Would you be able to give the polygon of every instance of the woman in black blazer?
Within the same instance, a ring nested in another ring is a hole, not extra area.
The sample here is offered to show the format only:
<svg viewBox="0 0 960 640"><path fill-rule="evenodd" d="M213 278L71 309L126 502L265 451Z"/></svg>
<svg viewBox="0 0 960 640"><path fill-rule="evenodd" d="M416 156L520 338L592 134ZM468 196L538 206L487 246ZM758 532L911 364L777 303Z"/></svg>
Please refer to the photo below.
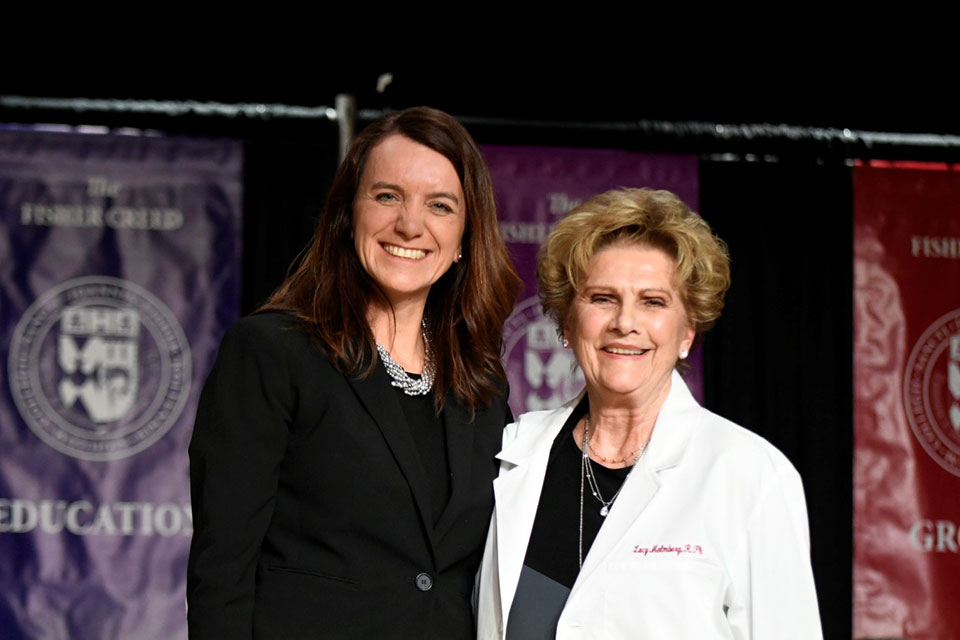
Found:
<svg viewBox="0 0 960 640"><path fill-rule="evenodd" d="M354 142L335 179L315 234L299 265L258 313L238 322L227 333L202 395L190 451L194 531L188 571L188 623L192 639L403 638L473 638L475 631L470 596L493 503L492 487L502 428L510 419L500 353L502 325L511 311L519 283L499 233L490 178L478 150L466 131L446 113L417 107L388 116L366 127Z"/></svg>

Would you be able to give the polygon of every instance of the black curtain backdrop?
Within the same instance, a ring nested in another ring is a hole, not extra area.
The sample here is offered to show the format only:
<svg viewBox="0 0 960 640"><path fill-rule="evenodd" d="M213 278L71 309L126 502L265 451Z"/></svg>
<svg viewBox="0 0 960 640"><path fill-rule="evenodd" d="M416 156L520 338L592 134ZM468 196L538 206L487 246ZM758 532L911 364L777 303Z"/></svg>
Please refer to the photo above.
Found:
<svg viewBox="0 0 960 640"><path fill-rule="evenodd" d="M248 140L245 145L242 283L241 314L246 315L260 306L285 277L290 267L311 237L325 198L338 165L337 150L338 138L335 126L330 126L325 130L319 130L316 138L300 142L272 139Z"/></svg>
<svg viewBox="0 0 960 640"><path fill-rule="evenodd" d="M842 165L830 167L813 164L724 162L701 162L700 193L701 214L728 244L732 260L732 284L723 316L704 339L706 404L710 409L762 435L787 455L803 478L810 522L812 555L825 639L851 638L852 578L852 489L853 434L852 329L853 306L852 185L850 168Z"/></svg>

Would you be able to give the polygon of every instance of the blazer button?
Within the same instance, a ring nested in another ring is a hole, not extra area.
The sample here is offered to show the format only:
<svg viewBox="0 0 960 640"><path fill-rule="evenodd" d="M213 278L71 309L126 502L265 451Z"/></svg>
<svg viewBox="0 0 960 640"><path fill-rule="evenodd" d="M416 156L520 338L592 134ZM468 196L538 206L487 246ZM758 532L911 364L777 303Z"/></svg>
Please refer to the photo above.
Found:
<svg viewBox="0 0 960 640"><path fill-rule="evenodd" d="M425 573L419 573L415 579L415 583L418 589L423 592L427 592L432 588L433 584L433 579L429 574Z"/></svg>

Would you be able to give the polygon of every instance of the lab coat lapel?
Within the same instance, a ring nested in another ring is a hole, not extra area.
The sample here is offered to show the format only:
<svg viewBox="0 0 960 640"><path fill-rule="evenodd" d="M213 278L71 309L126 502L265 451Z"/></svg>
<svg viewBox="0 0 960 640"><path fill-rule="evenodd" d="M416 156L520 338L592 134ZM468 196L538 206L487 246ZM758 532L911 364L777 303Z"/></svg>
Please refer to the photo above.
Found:
<svg viewBox="0 0 960 640"><path fill-rule="evenodd" d="M433 521L428 484L422 464L399 401L396 397L389 376L378 359L377 365L371 374L364 378L348 378L361 403L373 419L383 436L409 486L423 524L424 528L431 540L431 554L435 546L433 542Z"/></svg>
<svg viewBox="0 0 960 640"><path fill-rule="evenodd" d="M501 616L506 618L517 587L538 506L550 452L554 439L576 404L576 400L558 410L532 413L521 416L518 423L509 427L517 430L519 435L496 456L501 460L501 472L494 482L497 541L497 563L498 567Z"/></svg>
<svg viewBox="0 0 960 640"><path fill-rule="evenodd" d="M671 381L671 389L657 418L650 442L635 469L631 472L592 545L570 595L571 600L595 571L618 546L629 543L623 539L629 530L633 527L660 488L662 483L659 473L678 464L688 445L698 417L699 408L679 374L674 371Z"/></svg>

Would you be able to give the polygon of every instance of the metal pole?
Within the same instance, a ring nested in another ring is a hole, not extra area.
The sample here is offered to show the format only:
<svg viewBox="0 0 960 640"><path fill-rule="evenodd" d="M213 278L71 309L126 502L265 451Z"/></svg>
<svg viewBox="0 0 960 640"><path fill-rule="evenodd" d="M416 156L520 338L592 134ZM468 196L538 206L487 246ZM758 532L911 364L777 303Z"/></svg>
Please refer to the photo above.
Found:
<svg viewBox="0 0 960 640"><path fill-rule="evenodd" d="M834 156L864 158L887 154L897 149L910 148L916 152L935 151L939 155L950 154L947 161L954 162L953 153L960 148L960 135L950 134L885 132L775 124L723 123L688 121L639 120L633 121L563 121L473 116L455 116L462 124L518 130L569 130L604 133L624 133L636 139L685 140L713 145L740 144L738 153L767 155L770 144L784 144L794 148L798 145L806 150L829 149ZM357 121L370 122L390 112L385 110L357 109L355 97L347 94L336 95L336 108L325 106L312 107L267 103L227 103L186 101L32 97L0 94L0 109L87 113L127 113L171 116L193 116L265 120L273 118L312 120L318 119L337 120L339 129L339 154L342 159L354 135Z"/></svg>
<svg viewBox="0 0 960 640"><path fill-rule="evenodd" d="M245 117L253 119L285 118L296 119L319 119L336 120L337 114L333 108L326 106L307 106L264 103L230 103L187 101L80 98L53 98L7 95L0 95L0 108L69 111L80 113L127 113L175 116L187 115L221 117Z"/></svg>
<svg viewBox="0 0 960 640"><path fill-rule="evenodd" d="M355 96L347 94L338 94L335 98L335 107L337 115L337 120L339 132L339 161L343 161L355 133L356 117L357 113Z"/></svg>

